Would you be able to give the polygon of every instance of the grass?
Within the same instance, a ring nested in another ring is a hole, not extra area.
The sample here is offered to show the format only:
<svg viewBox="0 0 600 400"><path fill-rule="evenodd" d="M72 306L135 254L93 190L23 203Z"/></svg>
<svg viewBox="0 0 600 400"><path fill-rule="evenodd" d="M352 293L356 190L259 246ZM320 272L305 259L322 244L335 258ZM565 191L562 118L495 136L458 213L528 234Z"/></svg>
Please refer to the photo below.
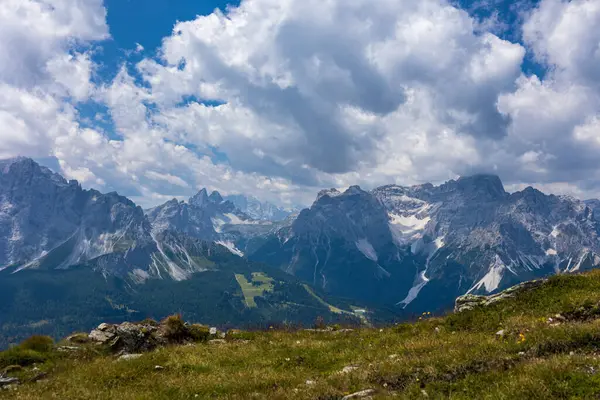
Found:
<svg viewBox="0 0 600 400"><path fill-rule="evenodd" d="M330 304L326 302L317 295L314 292L308 285L304 284L303 286L307 292L321 304L328 308L331 312L338 314L346 313L349 314L353 314L351 313L343 310L331 305Z"/></svg>
<svg viewBox="0 0 600 400"><path fill-rule="evenodd" d="M235 275L237 281L244 295L246 306L249 308L256 308L257 306L254 298L264 296L265 292L272 292L274 288L273 279L260 272L253 272L251 280L249 282L244 275L240 274Z"/></svg>
<svg viewBox="0 0 600 400"><path fill-rule="evenodd" d="M400 324L381 329L365 328L349 331L273 331L228 335L226 343L204 343L158 349L133 360L118 362L114 356L90 351L48 357L49 361L39 361L39 365L50 373L47 378L35 384L26 383L14 391L0 392L0 397L15 399L67 398L72 399L213 399L339 399L346 394L369 388L376 390L374 398L426 399L591 399L600 396L600 316L595 311L600 300L600 270L582 275L554 277L540 288L519 294L516 298L456 315L425 317L420 322ZM557 312L566 318L556 323Z"/></svg>

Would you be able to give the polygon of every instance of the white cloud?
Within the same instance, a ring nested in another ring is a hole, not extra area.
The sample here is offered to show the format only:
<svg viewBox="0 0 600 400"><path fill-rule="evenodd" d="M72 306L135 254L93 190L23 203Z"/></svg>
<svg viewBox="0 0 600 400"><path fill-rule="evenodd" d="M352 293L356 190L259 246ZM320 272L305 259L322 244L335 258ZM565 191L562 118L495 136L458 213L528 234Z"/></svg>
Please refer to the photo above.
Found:
<svg viewBox="0 0 600 400"><path fill-rule="evenodd" d="M524 39L532 48L538 60L554 68L557 77L567 82L583 83L598 86L600 82L600 70L598 66L600 62L600 2L593 0L575 0L571 1L559 0L543 0L524 25L523 30Z"/></svg>
<svg viewBox="0 0 600 400"><path fill-rule="evenodd" d="M173 34L165 38L157 59L145 58L135 66L146 83L142 86L124 65L113 80L96 87L91 82L95 69L85 45L109 37L102 0L6 0L0 4L0 39L0 66L0 158L13 155L56 156L64 173L87 184L120 190L146 206L175 197L182 198L205 186L225 192L243 192L276 202L309 204L318 188L439 181L474 172L497 172L513 187L537 181L547 189L582 194L600 193L600 171L596 164L600 142L597 133L600 110L600 6L597 1L544 0L527 16L523 29L524 45L503 40L493 34L500 22L481 22L444 0L353 0L246 0L225 14L219 11L174 25ZM107 132L92 120L83 127L73 104L91 99L107 106L116 130ZM520 73L526 45L550 71L544 78ZM203 100L206 104L188 101L191 97ZM147 52L138 44L135 53Z"/></svg>
<svg viewBox="0 0 600 400"><path fill-rule="evenodd" d="M201 147L213 146L226 153L233 168L288 179L297 184L323 186L393 181L409 175L416 180L435 179L460 172L476 163L479 157L473 137L496 138L505 135L507 122L496 108L498 95L513 88L524 54L522 46L501 40L492 34L476 34L474 21L468 14L442 1L381 1L374 8L369 1L280 1L245 1L226 16L219 12L175 25L173 36L165 39L162 51L164 66L152 60L145 60L138 65L151 88L151 95L162 111L154 119L169 130L172 139ZM183 107L176 106L181 99L192 94L202 99L225 101L224 106L210 107L194 103Z"/></svg>
<svg viewBox="0 0 600 400"><path fill-rule="evenodd" d="M154 171L147 171L144 175L150 179L163 181L186 188L190 186L187 182L180 178L176 176L166 173L161 173Z"/></svg>
<svg viewBox="0 0 600 400"><path fill-rule="evenodd" d="M86 54L70 53L78 45L83 45L90 41L108 38L108 28L105 23L105 11L101 0L47 0L43 1L23 0L3 0L0 4L0 155L4 157L19 155L45 156L54 154L54 141L64 135L71 135L79 129L74 110L62 97L70 96L76 100L85 100L90 91L91 62Z"/></svg>

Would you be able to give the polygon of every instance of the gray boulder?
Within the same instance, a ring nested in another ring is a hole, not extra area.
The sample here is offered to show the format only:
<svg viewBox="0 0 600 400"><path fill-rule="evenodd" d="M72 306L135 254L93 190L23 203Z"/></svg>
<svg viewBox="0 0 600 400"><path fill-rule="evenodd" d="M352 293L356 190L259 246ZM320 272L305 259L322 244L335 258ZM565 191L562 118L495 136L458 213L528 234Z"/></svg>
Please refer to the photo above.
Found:
<svg viewBox="0 0 600 400"><path fill-rule="evenodd" d="M465 311L471 310L477 307L485 307L500 301L515 297L519 293L537 288L543 285L546 281L546 279L537 280L524 282L499 293L487 296L467 294L456 298L454 312L459 313Z"/></svg>

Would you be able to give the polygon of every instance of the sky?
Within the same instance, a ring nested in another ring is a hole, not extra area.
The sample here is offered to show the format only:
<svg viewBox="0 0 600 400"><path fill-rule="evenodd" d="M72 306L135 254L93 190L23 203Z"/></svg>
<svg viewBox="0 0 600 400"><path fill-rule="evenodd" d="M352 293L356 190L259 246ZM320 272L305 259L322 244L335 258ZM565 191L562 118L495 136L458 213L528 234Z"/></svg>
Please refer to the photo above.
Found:
<svg viewBox="0 0 600 400"><path fill-rule="evenodd" d="M237 2L215 0L4 0L0 2L0 157L29 156L90 188L120 192L146 208L171 199L188 197L203 186L226 194L243 193L282 205L310 204L319 189L359 185L367 190L385 184L441 183L465 174L490 173L499 175L509 191L532 185L548 193L567 194L582 198L600 197L600 0L244 0Z"/></svg>

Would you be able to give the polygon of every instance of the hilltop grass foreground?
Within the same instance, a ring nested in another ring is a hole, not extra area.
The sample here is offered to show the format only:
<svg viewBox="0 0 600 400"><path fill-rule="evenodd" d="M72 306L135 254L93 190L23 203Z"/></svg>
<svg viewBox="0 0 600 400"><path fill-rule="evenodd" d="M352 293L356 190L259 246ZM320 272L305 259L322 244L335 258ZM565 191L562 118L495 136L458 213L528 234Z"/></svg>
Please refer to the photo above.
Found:
<svg viewBox="0 0 600 400"><path fill-rule="evenodd" d="M32 338L20 345L0 354L0 369L5 377L19 378L22 384L5 386L0 392L0 398L17 399L337 399L347 398L398 399L439 398L464 399L587 399L600 397L600 270L584 274L553 277L537 288L517 292L513 298L443 317L424 315L420 321L383 328L300 330L296 331L236 332L222 339L165 347L126 359L109 353L101 347L88 344L50 343L42 337Z"/></svg>

